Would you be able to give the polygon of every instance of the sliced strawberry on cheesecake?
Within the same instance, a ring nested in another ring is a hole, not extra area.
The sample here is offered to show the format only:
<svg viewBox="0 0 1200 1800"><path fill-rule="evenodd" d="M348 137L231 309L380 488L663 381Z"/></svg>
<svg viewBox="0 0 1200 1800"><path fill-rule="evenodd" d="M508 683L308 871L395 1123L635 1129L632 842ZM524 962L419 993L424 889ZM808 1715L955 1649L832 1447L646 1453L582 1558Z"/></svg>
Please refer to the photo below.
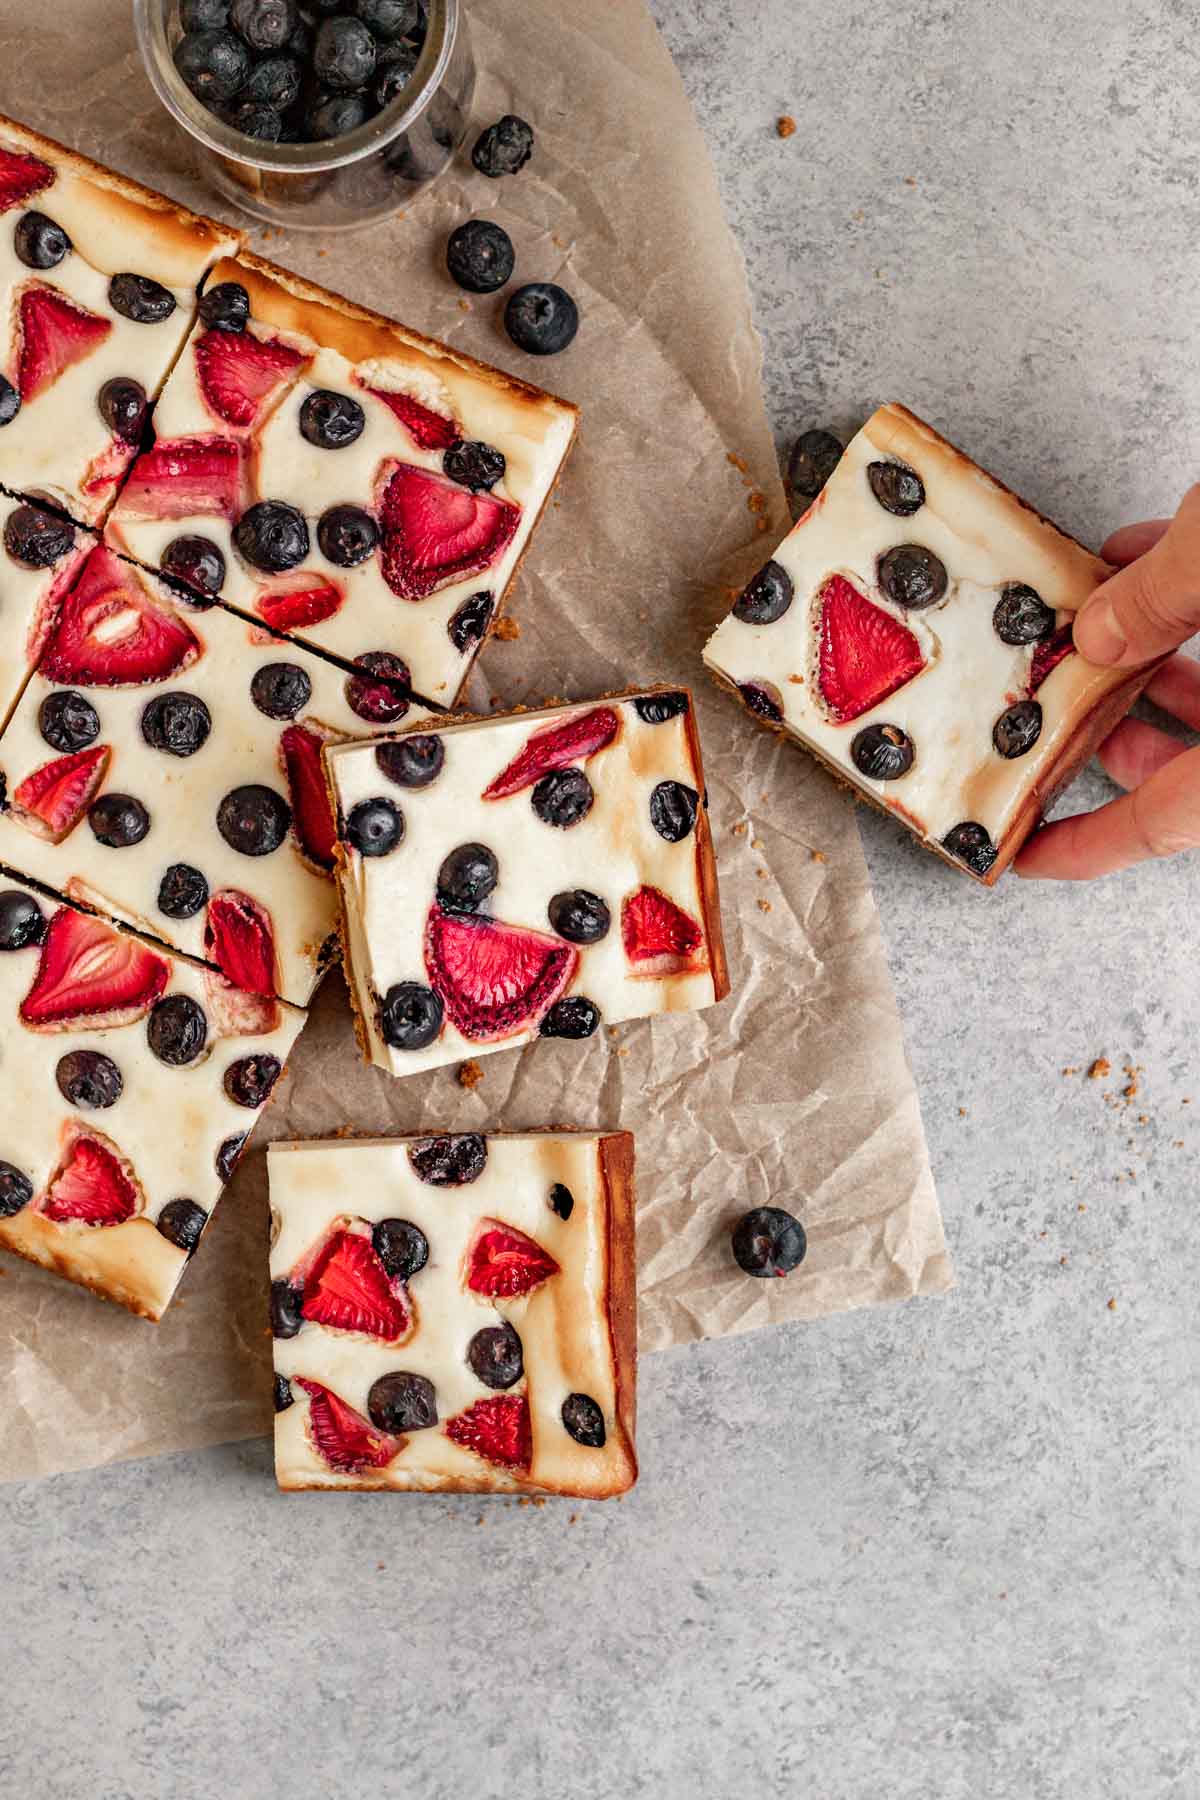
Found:
<svg viewBox="0 0 1200 1800"><path fill-rule="evenodd" d="M557 938L476 915L457 915L435 906L428 917L425 938L425 964L435 993L441 998L446 1014L463 1036L481 1043L494 1041L534 1028L569 984L578 963L578 950Z"/></svg>
<svg viewBox="0 0 1200 1800"><path fill-rule="evenodd" d="M241 446L234 440L209 435L160 440L138 458L112 515L115 522L217 516L232 520L241 510L242 462Z"/></svg>
<svg viewBox="0 0 1200 1800"><path fill-rule="evenodd" d="M467 1254L465 1282L471 1292L490 1298L513 1298L527 1294L559 1272L559 1263L528 1235L493 1218L481 1220Z"/></svg>
<svg viewBox="0 0 1200 1800"><path fill-rule="evenodd" d="M12 791L10 805L14 815L33 832L53 843L60 843L79 823L102 784L111 754L110 746L98 744L77 752L72 752L41 765L20 781Z"/></svg>
<svg viewBox="0 0 1200 1800"><path fill-rule="evenodd" d="M19 345L17 386L23 404L29 403L52 386L67 369L91 355L113 330L111 322L85 309L55 289L41 283L32 283L21 293L18 304L17 332Z"/></svg>
<svg viewBox="0 0 1200 1800"><path fill-rule="evenodd" d="M217 329L203 332L195 339L194 354L199 388L207 408L222 423L244 430L259 424L272 401L276 400L309 362L309 357L278 340L260 338L247 331L234 332Z"/></svg>
<svg viewBox="0 0 1200 1800"><path fill-rule="evenodd" d="M364 1335L389 1343L403 1340L411 1326L411 1314L400 1283L390 1279L369 1237L344 1229L331 1236L318 1255L303 1284L302 1317L330 1329Z"/></svg>
<svg viewBox="0 0 1200 1800"><path fill-rule="evenodd" d="M382 467L378 484L378 514L382 534L380 552L384 579L399 599L418 600L489 567L499 560L515 535L521 516L519 507L484 492L474 493L442 476L410 464L389 460Z"/></svg>
<svg viewBox="0 0 1200 1800"><path fill-rule="evenodd" d="M452 1442L495 1465L526 1473L531 1467L533 1450L531 1421L528 1400L522 1395L502 1395L481 1399L448 1421L444 1427L446 1435Z"/></svg>
<svg viewBox="0 0 1200 1800"><path fill-rule="evenodd" d="M19 1008L20 1022L32 1030L46 1032L105 1027L130 1023L146 1016L163 993L171 976L168 962L140 941L93 916L62 907L50 918L32 985Z"/></svg>
<svg viewBox="0 0 1200 1800"><path fill-rule="evenodd" d="M627 958L637 974L659 978L693 971L704 964L697 954L703 951L704 937L701 925L658 889L650 885L644 885L623 901L621 919L622 938Z"/></svg>
<svg viewBox="0 0 1200 1800"><path fill-rule="evenodd" d="M35 156L0 148L0 214L19 206L24 207L32 197L50 187L55 179L55 171L46 163Z"/></svg>
<svg viewBox="0 0 1200 1800"><path fill-rule="evenodd" d="M62 604L58 620L44 652L39 672L49 681L82 686L123 687L163 681L185 669L201 652L200 640L179 612L154 599L133 568L101 545L90 554L76 584Z"/></svg>
<svg viewBox="0 0 1200 1800"><path fill-rule="evenodd" d="M921 673L926 662L916 636L903 624L867 598L848 579L836 574L825 583L820 596L820 631L818 675L820 691L835 721L846 724L873 708Z"/></svg>
<svg viewBox="0 0 1200 1800"><path fill-rule="evenodd" d="M484 789L482 797L488 800L502 799L535 785L545 774L577 764L605 749L616 739L619 729L618 715L614 707L602 706L569 718L561 724L551 724L533 733L519 753Z"/></svg>
<svg viewBox="0 0 1200 1800"><path fill-rule="evenodd" d="M47 1188L39 1210L58 1225L72 1223L95 1227L106 1227L123 1223L142 1210L142 1195L133 1171L111 1142L96 1135L81 1132L72 1136L66 1155Z"/></svg>
<svg viewBox="0 0 1200 1800"><path fill-rule="evenodd" d="M330 1389L314 1380L298 1376L293 1379L309 1398L309 1431L315 1448L328 1467L340 1473L357 1473L384 1467L394 1459L404 1445L404 1438L379 1431L369 1421Z"/></svg>

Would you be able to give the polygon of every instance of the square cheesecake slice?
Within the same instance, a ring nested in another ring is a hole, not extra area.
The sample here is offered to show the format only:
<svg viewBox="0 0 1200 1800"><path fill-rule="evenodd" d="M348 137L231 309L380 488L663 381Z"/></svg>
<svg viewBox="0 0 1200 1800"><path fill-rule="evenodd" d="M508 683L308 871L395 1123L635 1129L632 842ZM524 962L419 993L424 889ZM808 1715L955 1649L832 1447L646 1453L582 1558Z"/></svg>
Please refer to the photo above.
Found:
<svg viewBox="0 0 1200 1800"><path fill-rule="evenodd" d="M213 962L239 987L305 1005L335 947L337 901L332 872L334 831L321 762L322 746L426 711L365 671L354 675L220 606L200 607L100 544L89 553L43 645L40 662L0 740L0 766L7 802L0 816L0 860L103 913L112 913L184 953Z"/></svg>
<svg viewBox="0 0 1200 1800"><path fill-rule="evenodd" d="M546 1037L584 1038L605 1022L709 1006L729 991L698 735L689 694L664 688L621 697L434 725L362 745L329 748L325 755L337 822L336 869L341 894L343 942L364 1055L398 1075Z"/></svg>
<svg viewBox="0 0 1200 1800"><path fill-rule="evenodd" d="M414 689L441 704L453 703L484 633L502 608L508 587L574 438L575 407L245 254L216 268L202 303L200 323L166 385L155 414L156 444L137 462L108 528L115 547L185 580L195 580L196 539L209 545L205 567L217 567L221 599L345 661L384 651L397 659Z"/></svg>
<svg viewBox="0 0 1200 1800"><path fill-rule="evenodd" d="M272 1212L271 1319L275 1353L276 1469L280 1487L535 1492L605 1498L627 1490L635 1481L636 1298L632 1138L624 1133L565 1132L525 1135L468 1135L274 1144L267 1155Z"/></svg>
<svg viewBox="0 0 1200 1800"><path fill-rule="evenodd" d="M155 1321L161 1317L304 1022L305 1014L273 1000L240 994L213 972L67 903L49 898L0 871L0 1009L5 1045L3 1105L0 1111L0 1246Z"/></svg>
<svg viewBox="0 0 1200 1800"><path fill-rule="evenodd" d="M719 683L736 691L754 716L794 737L844 780L909 826L931 849L988 885L994 883L1053 801L1128 709L1153 670L1108 670L1089 664L1072 648L1072 617L1110 568L1030 508L904 407L881 407L852 441L825 487L711 637L703 657Z"/></svg>
<svg viewBox="0 0 1200 1800"><path fill-rule="evenodd" d="M242 234L199 215L6 118L0 117L0 297L10 349L0 382L0 484L12 491L49 499L85 523L101 520L136 453L148 404L156 397L193 322L199 286L210 266L239 247Z"/></svg>

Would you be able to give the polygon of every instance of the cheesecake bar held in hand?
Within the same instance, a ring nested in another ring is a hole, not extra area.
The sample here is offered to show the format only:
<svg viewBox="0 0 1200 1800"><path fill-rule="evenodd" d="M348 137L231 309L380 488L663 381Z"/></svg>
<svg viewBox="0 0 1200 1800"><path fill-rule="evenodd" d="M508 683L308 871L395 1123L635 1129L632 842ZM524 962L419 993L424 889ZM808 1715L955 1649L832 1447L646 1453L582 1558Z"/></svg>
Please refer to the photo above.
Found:
<svg viewBox="0 0 1200 1800"><path fill-rule="evenodd" d="M276 1469L280 1487L540 1492L606 1498L634 1483L636 1336L632 1137L583 1132L274 1144L267 1153L272 1217L271 1320L275 1351Z"/></svg>
<svg viewBox="0 0 1200 1800"><path fill-rule="evenodd" d="M932 849L990 885L1006 867L1045 811L1131 705L1152 671L1101 670L1072 649L1072 616L1111 570L1100 559L1050 524L903 407L889 404L876 413L851 443L826 486L710 639L704 660L723 685L733 685L754 715L790 734L873 801L902 818Z"/></svg>
<svg viewBox="0 0 1200 1800"><path fill-rule="evenodd" d="M324 752L337 818L336 866L342 901L343 942L364 1055L398 1075L543 1037L586 1038L605 1022L708 1006L728 992L714 861L697 733L689 694L663 689L543 710L464 720Z"/></svg>
<svg viewBox="0 0 1200 1800"><path fill-rule="evenodd" d="M0 1249L10 1250L155 1321L162 1315L306 1017L273 1000L241 994L216 974L96 917L0 878L0 1021L5 1049L4 1107L0 1123Z"/></svg>

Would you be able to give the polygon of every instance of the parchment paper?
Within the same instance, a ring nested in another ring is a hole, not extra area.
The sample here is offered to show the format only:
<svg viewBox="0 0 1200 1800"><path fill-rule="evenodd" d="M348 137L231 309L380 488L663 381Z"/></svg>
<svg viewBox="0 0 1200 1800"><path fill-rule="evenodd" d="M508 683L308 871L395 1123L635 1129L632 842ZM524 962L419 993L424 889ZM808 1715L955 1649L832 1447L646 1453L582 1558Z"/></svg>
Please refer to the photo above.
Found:
<svg viewBox="0 0 1200 1800"><path fill-rule="evenodd" d="M255 1435L270 1427L269 1339L265 1326L266 1140L333 1132L621 1124L638 1135L641 1340L644 1350L948 1288L951 1277L919 1116L850 803L804 755L760 731L705 681L699 648L731 596L787 527L786 508L763 404L742 260L722 215L711 163L671 61L640 1L474 0L470 17L480 69L479 121L516 109L536 123L537 155L520 179L494 183L464 168L399 221L326 243L255 230L256 248L330 286L528 376L498 324L503 296L464 306L439 260L449 227L471 213L500 218L517 243L519 279L562 279L579 300L584 326L570 352L531 371L584 407L582 439L510 601L522 635L488 645L468 697L475 706L582 696L654 678L689 683L697 694L734 992L710 1012L628 1025L590 1041L486 1056L472 1092L449 1069L398 1082L357 1062L341 976L328 977L294 1057L166 1321L156 1329L7 1257L0 1267L0 1475L12 1479ZM132 47L126 8L104 0L64 0L37 28L0 25L0 108L209 211L213 206L152 94ZM780 1203L804 1218L811 1246L804 1267L786 1281L754 1282L731 1263L727 1231L740 1212L757 1203Z"/></svg>

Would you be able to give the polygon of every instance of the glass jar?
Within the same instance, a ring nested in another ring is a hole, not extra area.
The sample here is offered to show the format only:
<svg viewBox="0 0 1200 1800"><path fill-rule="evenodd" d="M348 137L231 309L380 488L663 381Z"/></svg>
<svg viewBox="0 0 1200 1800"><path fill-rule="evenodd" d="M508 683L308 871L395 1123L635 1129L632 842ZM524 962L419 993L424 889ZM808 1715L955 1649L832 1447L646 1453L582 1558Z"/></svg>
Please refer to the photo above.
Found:
<svg viewBox="0 0 1200 1800"><path fill-rule="evenodd" d="M355 130L329 141L285 144L258 141L229 126L191 93L174 66L173 50L181 35L177 0L134 0L134 20L138 44L152 85L170 115L191 140L198 169L219 195L258 218L287 229L349 230L380 219L413 201L448 165L466 134L476 79L466 20L458 0L428 0L426 37L414 73L404 90L380 113Z"/></svg>

